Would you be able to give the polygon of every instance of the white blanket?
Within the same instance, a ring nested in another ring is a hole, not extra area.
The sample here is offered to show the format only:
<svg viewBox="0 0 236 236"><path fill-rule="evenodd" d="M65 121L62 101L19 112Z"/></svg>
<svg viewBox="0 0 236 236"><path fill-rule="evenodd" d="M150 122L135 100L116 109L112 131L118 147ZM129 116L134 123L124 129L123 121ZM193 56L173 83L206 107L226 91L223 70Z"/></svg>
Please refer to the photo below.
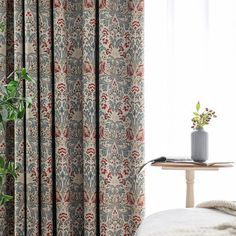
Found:
<svg viewBox="0 0 236 236"><path fill-rule="evenodd" d="M236 202L234 201L215 200L211 200L213 201L207 201L199 204L195 207L201 208L205 208L216 209L227 214L231 215L236 216ZM220 223L221 224L215 226L215 230L216 229L223 231L229 235L236 235L236 218L231 221L227 221Z"/></svg>
<svg viewBox="0 0 236 236"><path fill-rule="evenodd" d="M177 209L164 211L154 214L146 218L142 223L136 233L136 236L229 236L236 235L236 203L232 202L220 201L209 201L198 205L197 208Z"/></svg>
<svg viewBox="0 0 236 236"><path fill-rule="evenodd" d="M198 208L205 208L216 209L223 212L236 216L236 202L234 201L217 200L211 200L213 201L209 201L203 202L201 203L196 206Z"/></svg>

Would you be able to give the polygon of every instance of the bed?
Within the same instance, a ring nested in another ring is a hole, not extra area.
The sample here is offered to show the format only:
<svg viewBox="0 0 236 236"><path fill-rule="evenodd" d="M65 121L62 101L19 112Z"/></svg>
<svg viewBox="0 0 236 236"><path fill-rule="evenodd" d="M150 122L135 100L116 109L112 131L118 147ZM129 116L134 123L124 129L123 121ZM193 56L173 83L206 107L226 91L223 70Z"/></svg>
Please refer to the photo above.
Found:
<svg viewBox="0 0 236 236"><path fill-rule="evenodd" d="M198 208L192 208L178 209L168 210L156 213L146 218L142 223L134 236L229 236L236 235L236 203L232 202L218 201L211 201L200 204Z"/></svg>

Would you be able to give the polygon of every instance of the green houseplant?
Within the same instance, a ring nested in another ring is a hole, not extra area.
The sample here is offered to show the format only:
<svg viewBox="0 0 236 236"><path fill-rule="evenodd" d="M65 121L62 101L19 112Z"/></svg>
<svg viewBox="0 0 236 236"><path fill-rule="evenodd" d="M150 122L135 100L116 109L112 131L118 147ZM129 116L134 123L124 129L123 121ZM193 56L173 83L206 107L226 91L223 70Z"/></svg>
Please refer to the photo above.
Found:
<svg viewBox="0 0 236 236"><path fill-rule="evenodd" d="M201 162L205 162L208 158L208 133L204 130L204 126L208 125L212 118L216 118L216 115L214 111L210 109L206 108L205 109L201 114L200 111L200 103L199 101L196 105L196 111L193 112L194 116L192 119L193 123L191 128L195 129L194 130L191 134L191 157L194 161Z"/></svg>
<svg viewBox="0 0 236 236"><path fill-rule="evenodd" d="M22 68L11 73L6 79L6 84L1 81L0 86L0 134L2 134L6 128L6 124L10 121L14 121L18 119L22 119L25 115L26 107L31 108L32 104L32 99L29 97L25 97L20 93L20 89L21 85L24 80L32 82L32 79L27 72L26 68ZM0 155L0 205L2 205L6 202L12 200L13 197L4 193L4 187L6 180L6 178L9 174L15 178L17 177L17 169L15 166L13 161L6 161L4 157ZM0 22L0 31L4 31L5 25Z"/></svg>
<svg viewBox="0 0 236 236"><path fill-rule="evenodd" d="M6 124L10 121L14 121L18 119L22 119L25 115L26 107L31 108L32 106L32 101L31 97L25 97L21 95L20 90L21 83L24 79L32 83L32 78L28 74L25 68L20 69L22 70L18 70L10 74L7 78L8 83L4 84L0 84L0 126L1 134L6 128ZM0 205L2 205L6 202L11 200L12 196L3 193L3 189L7 175L12 175L15 179L17 176L17 172L16 174L17 169L12 161L6 162L4 157L0 156Z"/></svg>

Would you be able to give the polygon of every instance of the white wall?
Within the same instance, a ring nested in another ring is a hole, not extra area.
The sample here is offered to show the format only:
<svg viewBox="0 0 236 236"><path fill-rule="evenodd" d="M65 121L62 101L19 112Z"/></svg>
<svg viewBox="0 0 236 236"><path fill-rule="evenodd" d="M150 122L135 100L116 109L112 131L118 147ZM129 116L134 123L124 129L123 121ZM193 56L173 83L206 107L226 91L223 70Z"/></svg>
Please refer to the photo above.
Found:
<svg viewBox="0 0 236 236"><path fill-rule="evenodd" d="M191 118L197 101L201 102L203 109L207 106L215 110L218 116L206 129L209 133L210 142L209 147L210 160L236 160L236 23L236 0L146 0L145 5L145 91L146 161L159 156L166 155L190 156L190 148ZM162 210L173 208L185 207L185 176L183 171L165 171L158 168L148 166L146 170L146 215ZM232 168L215 172L197 172L195 176L195 203L212 199L236 199L236 169Z"/></svg>

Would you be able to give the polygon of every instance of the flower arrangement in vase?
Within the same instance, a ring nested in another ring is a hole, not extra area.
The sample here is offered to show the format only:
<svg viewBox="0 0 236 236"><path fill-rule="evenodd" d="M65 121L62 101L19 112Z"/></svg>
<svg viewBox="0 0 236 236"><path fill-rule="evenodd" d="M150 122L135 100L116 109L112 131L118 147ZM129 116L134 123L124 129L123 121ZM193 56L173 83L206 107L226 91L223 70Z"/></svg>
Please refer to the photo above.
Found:
<svg viewBox="0 0 236 236"><path fill-rule="evenodd" d="M203 162L207 161L208 157L208 133L204 130L204 126L209 125L210 122L212 118L216 118L217 117L214 111L210 109L206 108L205 109L204 111L200 113L200 110L201 106L199 101L196 105L196 111L193 112L194 116L192 119L193 124L191 128L195 130L191 133L191 157L193 161L202 162Z"/></svg>

